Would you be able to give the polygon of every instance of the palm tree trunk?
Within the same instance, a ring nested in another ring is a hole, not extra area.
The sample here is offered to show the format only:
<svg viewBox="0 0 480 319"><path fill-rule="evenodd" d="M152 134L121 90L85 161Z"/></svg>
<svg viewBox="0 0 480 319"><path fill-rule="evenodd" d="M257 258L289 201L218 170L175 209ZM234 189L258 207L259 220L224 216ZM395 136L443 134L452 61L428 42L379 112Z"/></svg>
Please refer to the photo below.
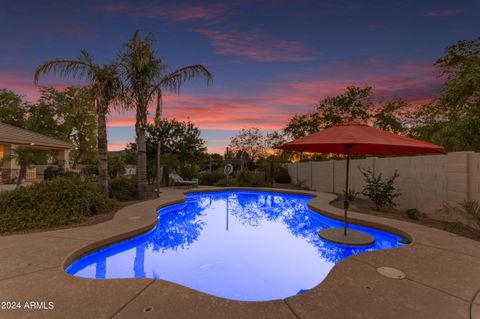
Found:
<svg viewBox="0 0 480 319"><path fill-rule="evenodd" d="M98 124L97 133L98 155L98 181L101 189L107 196L109 191L108 186L108 158L107 152L108 144L107 137L106 118L106 114L104 106L99 106L98 110L97 119L97 126Z"/></svg>
<svg viewBox="0 0 480 319"><path fill-rule="evenodd" d="M145 199L147 196L147 163L146 148L145 131L144 122L141 118L140 122L138 119L142 117L137 114L136 131L137 155L136 168L136 172L138 195L139 199Z"/></svg>

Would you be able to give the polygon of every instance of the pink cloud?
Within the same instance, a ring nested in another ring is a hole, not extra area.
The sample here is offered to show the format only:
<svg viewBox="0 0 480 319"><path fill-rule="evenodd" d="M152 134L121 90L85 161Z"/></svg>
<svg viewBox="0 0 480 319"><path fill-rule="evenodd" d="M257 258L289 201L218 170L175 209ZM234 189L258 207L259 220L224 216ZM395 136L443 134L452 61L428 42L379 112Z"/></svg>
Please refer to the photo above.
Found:
<svg viewBox="0 0 480 319"><path fill-rule="evenodd" d="M422 15L429 17L446 17L456 15L463 12L464 10L465 9L457 8L447 8L443 9L435 10L427 12L426 12Z"/></svg>
<svg viewBox="0 0 480 319"><path fill-rule="evenodd" d="M22 95L28 99L32 101L37 99L39 95L39 89L33 82L33 75L31 81L28 81L26 75L14 72L4 71L0 71L0 88L4 88L12 90L16 93Z"/></svg>
<svg viewBox="0 0 480 319"><path fill-rule="evenodd" d="M307 46L300 42L291 40L273 39L260 30L236 31L225 32L209 29L196 29L195 31L208 38L211 42L218 54L238 57L258 62L291 62L311 60L314 59L308 52Z"/></svg>
<svg viewBox="0 0 480 319"><path fill-rule="evenodd" d="M9 71L0 71L0 88L5 88L13 91L25 97L25 99L31 102L35 102L40 95L40 89L44 83L51 87L58 89L63 89L70 85L65 83L51 82L41 82L40 85L35 85L33 81L33 74L28 74Z"/></svg>
<svg viewBox="0 0 480 319"><path fill-rule="evenodd" d="M121 13L136 17L155 18L165 18L171 22L204 21L214 23L222 21L228 17L230 13L230 7L225 4L158 4L152 1L145 3L138 3L132 4L123 2L107 4L100 7L103 11L111 13Z"/></svg>
<svg viewBox="0 0 480 319"><path fill-rule="evenodd" d="M435 97L441 85L436 68L431 66L432 62L388 61L377 58L372 58L360 62L344 61L334 61L322 66L279 75L275 81L270 82L254 83L250 86L238 87L230 91L210 89L198 94L164 95L164 117L190 120L202 129L233 130L255 126L268 130L281 129L293 114L311 111L320 99L342 93L347 85L373 85L377 101L381 102L396 97L403 97L415 105L427 102ZM0 75L0 87L9 88L23 95L32 102L38 98L40 87L33 85L32 74L3 71ZM135 126L135 112L127 112L113 112L108 121L108 126ZM74 84L62 79L62 83L42 81L41 83L61 88ZM149 114L154 115L155 107L152 103Z"/></svg>
<svg viewBox="0 0 480 319"><path fill-rule="evenodd" d="M175 118L182 120L190 120L202 129L224 129L237 130L247 127L255 126L268 130L282 129L292 115L296 113L303 113L313 110L315 105L320 99L342 93L347 86L373 86L376 100L382 102L393 98L402 97L414 105L423 104L435 98L441 84L436 68L430 67L431 63L421 63L390 61L373 58L362 62L336 61L318 68L286 74L277 81L268 83L262 83L255 89L248 88L229 93L206 93L199 95L182 94L181 96L166 94L164 102L164 117ZM135 121L133 114L113 115L108 126L133 126ZM154 104L149 112L154 115ZM248 93L243 92L248 89Z"/></svg>

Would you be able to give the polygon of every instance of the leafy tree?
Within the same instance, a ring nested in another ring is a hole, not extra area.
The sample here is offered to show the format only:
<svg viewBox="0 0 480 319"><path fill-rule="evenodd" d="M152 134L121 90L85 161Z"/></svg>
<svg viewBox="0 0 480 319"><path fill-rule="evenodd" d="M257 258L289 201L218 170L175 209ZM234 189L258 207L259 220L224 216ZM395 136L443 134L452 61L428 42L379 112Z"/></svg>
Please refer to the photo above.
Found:
<svg viewBox="0 0 480 319"><path fill-rule="evenodd" d="M462 40L453 45L449 46L445 49L444 56L437 60L435 65L441 68L442 74L446 77L446 81L444 85L440 99L440 104L445 107L453 109L464 109L473 106L479 107L480 103L480 36L475 39L470 41L466 40Z"/></svg>
<svg viewBox="0 0 480 319"><path fill-rule="evenodd" d="M235 154L234 157L238 157L243 154L244 157L247 157L250 163L248 164L252 164L260 158L266 155L267 148L266 139L265 135L261 132L259 128L252 127L252 128L240 130L236 135L231 138L229 146L229 150Z"/></svg>
<svg viewBox="0 0 480 319"><path fill-rule="evenodd" d="M311 112L304 114L295 114L289 121L284 129L284 132L293 139L297 139L311 134L319 131L321 126L321 118L319 112Z"/></svg>
<svg viewBox="0 0 480 319"><path fill-rule="evenodd" d="M151 181L156 177L156 164L157 144L161 143L161 162L164 167L164 177L167 181L169 168L175 168L180 166L184 166L189 163L194 163L206 151L205 142L200 136L200 130L191 121L182 121L162 119L156 125L146 124L146 133L145 137L146 143L146 149L148 161L147 170L147 175ZM137 153L137 144L131 143L127 148L127 153Z"/></svg>
<svg viewBox="0 0 480 319"><path fill-rule="evenodd" d="M8 124L14 126L19 127L23 127L26 119L25 115L27 112L27 103L25 103L20 95L18 95L12 91L5 89L0 89L0 122Z"/></svg>
<svg viewBox="0 0 480 319"><path fill-rule="evenodd" d="M106 124L106 115L109 113L110 107L123 98L122 92L123 92L122 84L118 77L118 69L116 64L106 64L100 65L94 63L93 58L86 50L80 50L80 56L76 59L55 59L47 61L36 68L34 78L35 83L38 83L40 76L52 72L58 73L62 76L71 76L75 78L85 78L89 83L95 103L91 106L96 109L97 119L97 131L99 184L104 193L108 195L108 173L107 150L108 146Z"/></svg>
<svg viewBox="0 0 480 319"><path fill-rule="evenodd" d="M358 87L352 86L347 88L343 94L332 97L328 97L320 101L319 105L317 107L317 111L320 115L321 128L327 128L339 123L351 121L357 121L366 122L370 117L369 111L373 106L372 87L366 87L362 88Z"/></svg>
<svg viewBox="0 0 480 319"><path fill-rule="evenodd" d="M124 157L120 155L121 156L109 156L108 159L108 165L109 177L113 179L114 178L118 177L125 174L126 170Z"/></svg>
<svg viewBox="0 0 480 319"><path fill-rule="evenodd" d="M381 106L373 116L374 122L377 127L384 130L393 132L399 134L406 132L405 121L407 115L409 104L405 100L401 99L395 99L387 102L382 106Z"/></svg>
<svg viewBox="0 0 480 319"><path fill-rule="evenodd" d="M94 99L92 90L88 87L69 87L62 91L57 90L53 88L45 88L41 89L41 95L37 104L38 112L46 108L45 115L47 116L42 116L38 126L44 127L47 129L36 129L36 131L72 142L77 147L73 152L73 167L75 168L78 163L94 163L97 159L97 150L96 139L97 123L96 112L94 106ZM52 130L51 134L48 134L47 130ZM33 129L30 125L29 129ZM32 116L32 111L29 120Z"/></svg>
<svg viewBox="0 0 480 319"><path fill-rule="evenodd" d="M315 111L302 115L296 115L290 119L287 125L284 129L285 133L295 139L317 132L322 129L328 128L334 125L347 121L357 121L366 122L371 116L370 111L373 107L372 87L364 87L364 88L352 86L346 88L344 93L339 95L322 99L316 107Z"/></svg>
<svg viewBox="0 0 480 319"><path fill-rule="evenodd" d="M58 113L54 105L44 103L45 101L41 97L37 103L31 105L28 109L28 118L24 126L25 128L39 133L45 135L58 138L64 140L69 140L67 135L62 126L63 123L59 123Z"/></svg>
<svg viewBox="0 0 480 319"><path fill-rule="evenodd" d="M167 65L156 54L153 48L154 43L151 35L142 38L140 32L136 31L128 42L124 47L119 57L119 64L121 68L121 74L126 87L128 96L132 103L133 107L136 111L136 122L135 126L137 150L137 185L140 199L146 198L147 182L147 166L146 133L148 110L149 103L156 99L156 113L155 120L158 124L161 118L162 106L162 90L167 90L172 92L179 93L180 88L183 83L195 77L202 76L206 77L208 83L212 82L212 77L210 73L204 66L199 64L186 66L167 73Z"/></svg>
<svg viewBox="0 0 480 319"><path fill-rule="evenodd" d="M434 64L440 68L445 80L441 93L438 99L432 103L422 106L412 117L413 128L409 131L412 136L444 146L447 151L480 151L480 94L480 37L470 41L463 40L446 48L444 55Z"/></svg>

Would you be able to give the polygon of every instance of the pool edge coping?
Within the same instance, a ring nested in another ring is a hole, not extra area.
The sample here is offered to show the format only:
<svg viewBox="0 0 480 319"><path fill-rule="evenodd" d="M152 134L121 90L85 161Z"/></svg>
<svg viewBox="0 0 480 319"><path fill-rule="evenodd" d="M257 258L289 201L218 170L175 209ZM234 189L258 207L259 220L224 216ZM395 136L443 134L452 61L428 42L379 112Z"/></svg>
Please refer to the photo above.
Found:
<svg viewBox="0 0 480 319"><path fill-rule="evenodd" d="M340 221L343 221L343 215L334 212L334 211L339 209L329 204L339 197L335 194L314 192L315 191L288 189L283 189L264 187L203 187L199 188L180 190L181 198L175 199L156 205L151 217L153 220L146 225L116 235L92 242L72 252L65 257L61 264L62 270L66 275L76 277L66 272L66 269L75 261L96 251L143 234L153 229L157 224L157 213L160 209L185 202L187 199L186 195L188 194L242 190L259 191L286 194L314 196L307 201L307 207L315 213L325 217ZM388 232L406 238L411 242L407 245L390 249L400 249L413 244L415 240L414 236L409 233L397 228L377 222L373 222L356 217L349 216L348 220L350 224L372 228L382 231ZM310 202L318 199L320 194L330 195L331 198L325 206L333 212L329 212L324 208L319 208ZM122 280L133 280L138 278L119 278ZM120 209L122 210L137 205L133 204ZM349 214L363 214L353 211L349 210ZM92 278L75 277L88 280L97 280ZM161 200L161 197L149 200L147 201ZM331 274L331 269L325 278L325 279ZM215 297L228 300L231 299L214 296ZM384 251L378 250L372 253ZM284 299L290 298L295 296L291 296ZM338 261L332 268L338 264ZM311 289L319 286L321 283ZM354 257L355 255L346 258Z"/></svg>

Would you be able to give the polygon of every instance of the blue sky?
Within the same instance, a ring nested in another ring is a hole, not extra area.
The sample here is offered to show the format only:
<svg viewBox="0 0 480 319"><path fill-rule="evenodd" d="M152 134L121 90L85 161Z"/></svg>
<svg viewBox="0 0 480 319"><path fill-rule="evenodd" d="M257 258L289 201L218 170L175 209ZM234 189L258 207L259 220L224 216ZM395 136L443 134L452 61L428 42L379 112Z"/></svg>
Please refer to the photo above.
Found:
<svg viewBox="0 0 480 319"><path fill-rule="evenodd" d="M200 127L211 151L222 152L229 139L237 130L254 126L267 130L281 129L291 115L311 110L320 98L341 93L347 85L373 85L378 102L400 96L415 105L431 100L438 93L441 83L433 63L442 54L445 47L461 39L471 39L480 35L480 3L476 1L245 1L120 1L20 1L2 4L0 36L0 87L10 88L31 100L38 98L38 87L32 84L33 69L39 64L54 57L75 58L81 48L87 49L99 63L109 63L136 29L155 35L157 51L172 68L195 63L204 63L214 75L214 84L207 88L203 80L195 80L185 85L180 95L167 95L164 104L165 116L191 120ZM132 113L114 113L109 118L110 149L120 149L134 138ZM43 80L40 84L60 87L78 82L52 77Z"/></svg>

